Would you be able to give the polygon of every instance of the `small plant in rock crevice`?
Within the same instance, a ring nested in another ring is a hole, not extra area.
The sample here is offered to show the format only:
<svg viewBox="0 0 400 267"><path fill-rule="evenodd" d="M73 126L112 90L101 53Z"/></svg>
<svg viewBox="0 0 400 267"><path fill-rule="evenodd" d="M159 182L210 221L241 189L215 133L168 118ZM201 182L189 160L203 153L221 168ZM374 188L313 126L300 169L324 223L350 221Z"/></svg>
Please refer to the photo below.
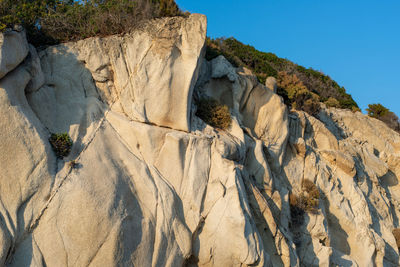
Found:
<svg viewBox="0 0 400 267"><path fill-rule="evenodd" d="M68 163L70 168L74 169L77 168L78 168L79 164L76 160L73 160Z"/></svg>
<svg viewBox="0 0 400 267"><path fill-rule="evenodd" d="M206 123L214 127L222 129L226 129L230 127L232 121L228 106L224 105L220 103L214 99L209 99L203 98L198 101L197 106L197 110L196 115L200 118Z"/></svg>
<svg viewBox="0 0 400 267"><path fill-rule="evenodd" d="M318 212L319 201L320 195L319 191L317 187L312 181L306 179L302 181L302 188L304 193L303 194L305 197L306 202L305 203L305 211L310 212L314 213Z"/></svg>
<svg viewBox="0 0 400 267"><path fill-rule="evenodd" d="M58 158L63 158L69 155L73 143L71 139L68 134L69 133L52 133L49 139L49 141L52 146L52 147Z"/></svg>
<svg viewBox="0 0 400 267"><path fill-rule="evenodd" d="M316 185L310 180L304 179L301 184L302 192L298 195L290 193L289 197L289 201L292 220L292 225L300 225L303 223L304 217L303 219L305 213L318 213L318 210L320 194L318 189Z"/></svg>

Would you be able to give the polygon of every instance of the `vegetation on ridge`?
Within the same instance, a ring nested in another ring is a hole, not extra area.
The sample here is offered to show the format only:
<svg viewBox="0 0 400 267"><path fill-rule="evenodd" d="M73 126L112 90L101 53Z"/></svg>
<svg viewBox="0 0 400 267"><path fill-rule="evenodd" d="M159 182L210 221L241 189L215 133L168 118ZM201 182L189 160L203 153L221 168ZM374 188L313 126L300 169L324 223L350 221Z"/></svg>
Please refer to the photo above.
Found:
<svg viewBox="0 0 400 267"><path fill-rule="evenodd" d="M278 88L277 93L283 97L285 104L289 105L296 109L304 111L312 115L316 115L320 109L320 105L319 103L320 99L318 95L314 93L309 91L308 89L298 77L294 74L291 75L286 72L279 72L277 82Z"/></svg>
<svg viewBox="0 0 400 267"><path fill-rule="evenodd" d="M72 41L94 36L103 36L122 33L126 32L143 20L167 16L176 16L182 14L174 0L83 0L79 1L75 0L0 0L0 32L17 25L21 25L26 29L28 41L36 46L54 44L61 42Z"/></svg>
<svg viewBox="0 0 400 267"><path fill-rule="evenodd" d="M367 109L365 110L367 111L369 116L378 119L382 121L389 127L394 130L398 132L400 132L400 121L398 117L392 112L387 108L380 104L369 104Z"/></svg>
<svg viewBox="0 0 400 267"><path fill-rule="evenodd" d="M207 50L206 57L208 61L220 55L224 55L234 66L239 67L239 66L246 67L252 70L258 78L261 83L265 83L267 76L273 76L279 80L280 73L287 73L284 75L290 75L301 82L303 87L307 89L314 97L314 101L318 101L314 96L318 96L320 102L327 102L330 98L329 104L333 103L333 99L337 101L340 105L334 105L340 108L351 109L358 109L356 102L352 99L351 95L347 94L344 88L340 86L328 76L319 71L314 70L311 68L307 69L288 60L276 56L275 54L262 52L249 45L245 45L232 37L228 38L207 39ZM286 98L289 93L287 88L280 88L277 93ZM290 106L293 102L287 102ZM297 105L298 110L302 108Z"/></svg>

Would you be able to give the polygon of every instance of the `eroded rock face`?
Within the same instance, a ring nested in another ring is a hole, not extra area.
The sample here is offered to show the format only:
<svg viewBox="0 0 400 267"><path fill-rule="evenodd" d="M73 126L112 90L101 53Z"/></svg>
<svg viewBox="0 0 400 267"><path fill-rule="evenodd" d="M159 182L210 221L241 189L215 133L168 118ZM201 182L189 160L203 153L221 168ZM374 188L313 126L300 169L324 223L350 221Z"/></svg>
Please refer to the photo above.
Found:
<svg viewBox="0 0 400 267"><path fill-rule="evenodd" d="M0 265L15 266L355 266L399 266L399 254L392 231L399 226L400 136L378 121L359 113L335 109L323 109L315 118L301 111L289 111L275 92L272 79L264 87L248 69L236 69L222 56L208 62L203 59L206 25L205 16L193 14L187 18L165 18L152 21L126 35L89 39L47 48L38 52L32 47L13 51L0 79L0 197ZM232 117L232 126L224 131L211 127L196 116L196 100L205 96L212 97L229 106ZM319 193L319 201L315 211L293 212L292 195L308 194L302 185L304 180L312 181ZM65 159L57 159L48 142L49 133L68 132L74 142L71 153Z"/></svg>
<svg viewBox="0 0 400 267"><path fill-rule="evenodd" d="M231 64L221 55L211 61L206 67L210 70L203 71L203 77L200 77L199 90L204 94L216 99L230 107L232 111L239 119L243 128L248 128L248 133L257 139L261 139L268 150L268 155L271 159L272 167L278 170L282 162L288 136L288 114L287 109L281 98L272 91L258 82L256 77L248 69L235 70Z"/></svg>
<svg viewBox="0 0 400 267"><path fill-rule="evenodd" d="M72 94L82 89L87 96L91 96L95 92L101 100L113 109L123 113L132 120L143 122L185 131L189 130L191 98L201 60L206 34L206 20L205 16L194 14L185 19L180 17L160 19L146 24L126 35L107 38L91 38L74 43L68 43L46 49L40 53L41 60L46 79L46 84L54 85L55 89L61 93L68 91ZM63 114L64 110L56 110ZM47 94L39 92L36 94Z"/></svg>
<svg viewBox="0 0 400 267"><path fill-rule="evenodd" d="M301 262L317 265L326 263L342 266L356 265L361 266L375 265L380 266L397 266L399 262L398 251L392 233L393 228L398 227L398 196L397 189L398 179L393 170L397 167L396 164L388 166L389 160L386 153L391 154L390 158L398 158L400 155L397 147L400 141L399 134L391 130L376 120L359 113L335 109L321 111L317 120L302 112L291 113L291 135L290 142L296 149L288 151L284 171L286 175L292 182L292 187L299 188L300 179L308 179L316 183L322 195L320 203L321 211L317 214L306 214L304 221L297 231L298 240L294 240L298 245L297 250ZM296 144L299 139L304 140L303 145L306 151L297 149ZM382 149L387 152L381 154Z"/></svg>
<svg viewBox="0 0 400 267"><path fill-rule="evenodd" d="M24 60L27 55L29 51L28 43L26 39L24 31L19 32L17 31L9 30L3 33L0 33L0 79L4 77L8 73L15 68Z"/></svg>

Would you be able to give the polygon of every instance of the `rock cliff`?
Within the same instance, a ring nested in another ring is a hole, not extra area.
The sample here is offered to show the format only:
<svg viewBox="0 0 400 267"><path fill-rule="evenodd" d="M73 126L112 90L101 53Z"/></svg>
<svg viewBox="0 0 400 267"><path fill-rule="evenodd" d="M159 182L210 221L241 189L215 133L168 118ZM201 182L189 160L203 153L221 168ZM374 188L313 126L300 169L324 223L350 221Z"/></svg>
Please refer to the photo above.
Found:
<svg viewBox="0 0 400 267"><path fill-rule="evenodd" d="M268 80L268 87L258 83L256 77L248 69L237 69L221 56L210 61L204 59L206 31L206 17L192 13L189 17L162 18L148 22L131 32L121 36L97 37L37 50L26 42L24 32L10 31L0 35L0 265L13 266L399 266L399 252L392 231L399 226L400 176L400 136L379 121L357 112L324 107L315 118L301 111L288 110L275 91L273 78ZM230 108L233 123L227 131L211 127L196 116L196 100L205 96L212 97ZM57 158L48 140L51 133L67 132L73 140L72 152L64 159ZM312 211L295 204L311 196L310 187L317 189L317 198ZM308 190L304 181L311 181Z"/></svg>

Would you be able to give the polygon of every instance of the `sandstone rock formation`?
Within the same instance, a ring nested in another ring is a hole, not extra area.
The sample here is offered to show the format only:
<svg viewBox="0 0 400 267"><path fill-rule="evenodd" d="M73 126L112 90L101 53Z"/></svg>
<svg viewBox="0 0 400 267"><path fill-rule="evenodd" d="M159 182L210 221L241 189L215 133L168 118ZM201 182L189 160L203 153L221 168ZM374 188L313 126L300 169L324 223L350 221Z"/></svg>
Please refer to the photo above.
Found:
<svg viewBox="0 0 400 267"><path fill-rule="evenodd" d="M38 51L27 43L23 32L9 32L1 36L0 81L0 265L17 266L399 266L399 253L392 230L399 227L400 176L400 136L381 122L358 113L326 107L315 117L299 111L289 111L279 96L275 94L272 79L264 87L248 69L235 69L222 55L208 62L204 58L206 22L205 16L194 14L186 18L164 18L151 21L123 36L98 37L51 47ZM205 96L214 98L230 108L233 125L226 131L211 127L196 116L196 100ZM302 186L304 179L314 183L319 193L317 211L295 213L290 197L307 194ZM48 141L50 134L68 132L74 142L70 155L63 159L57 158Z"/></svg>

